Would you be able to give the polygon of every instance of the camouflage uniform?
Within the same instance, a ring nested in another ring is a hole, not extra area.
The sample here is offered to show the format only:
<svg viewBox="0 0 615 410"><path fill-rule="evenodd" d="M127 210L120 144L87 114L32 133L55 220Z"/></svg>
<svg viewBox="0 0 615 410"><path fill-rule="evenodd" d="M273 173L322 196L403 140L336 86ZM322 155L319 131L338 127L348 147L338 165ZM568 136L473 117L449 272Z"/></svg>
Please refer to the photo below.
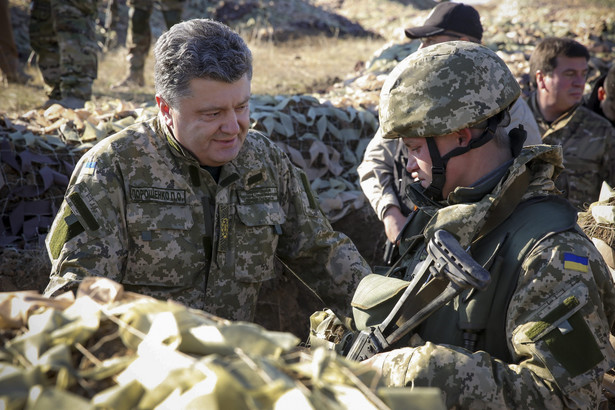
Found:
<svg viewBox="0 0 615 410"><path fill-rule="evenodd" d="M50 282L45 293L52 294L61 287L89 275L104 276L121 283L129 290L163 299L168 298L231 320L253 320L256 300L262 283L279 275L273 266L278 257L297 273L301 280L317 292L327 304L345 309L360 278L369 272L369 268L350 240L342 234L334 231L322 213L305 177L273 142L255 132L249 133L237 158L221 167L219 182L179 145L167 129L155 119L134 126L102 141L83 156L74 172L63 203L47 237L47 247L53 264Z"/></svg>
<svg viewBox="0 0 615 410"><path fill-rule="evenodd" d="M13 33L8 0L0 0L0 70L4 76L8 83L15 83L24 84L31 78L24 73L19 60L19 56Z"/></svg>
<svg viewBox="0 0 615 410"><path fill-rule="evenodd" d="M482 177L470 187L457 186L442 202L428 201L412 214L402 233L401 249L406 280L413 275L426 256L425 246L436 230L443 229L454 235L475 260L489 270L492 282L480 293L468 289L420 324L410 346L375 355L367 363L380 370L389 386L433 386L443 390L447 408L597 408L603 374L615 364L615 352L609 341L609 331L615 320L615 286L600 254L576 224L576 211L556 193L552 179L562 170L561 148L543 145L524 147L518 155ZM381 127L384 137L435 137L449 134L466 126L492 117L520 93L520 88L503 62L491 50L469 43L460 42L433 46L418 56L403 61L387 79L380 100Z"/></svg>
<svg viewBox="0 0 615 410"><path fill-rule="evenodd" d="M406 176L404 178L411 179L406 175L405 166L407 160L404 147L400 139L383 139L378 131L366 148L363 159L357 170L360 180L361 187L379 219L383 219L385 211L391 206L396 206L403 210L404 206L408 207L410 201L401 193L405 192L403 183L398 175ZM532 113L525 101L519 99L511 108L511 124L505 129L509 130L523 124L528 133L525 145L541 144L540 134ZM403 214L409 214L409 209L408 210Z"/></svg>
<svg viewBox="0 0 615 410"><path fill-rule="evenodd" d="M84 100L89 100L91 96L92 83L97 76L97 57L98 47L95 30L97 7L97 0L34 0L32 4L29 29L31 47L38 54L38 64L46 84L47 93L50 99L59 100L63 98L72 97Z"/></svg>
<svg viewBox="0 0 615 410"><path fill-rule="evenodd" d="M565 170L556 181L556 185L578 210L582 210L591 203L598 199L602 182L604 181L615 187L615 130L607 119L581 105L576 106L556 120L549 124L544 119L541 113L536 100L535 91L530 97L528 103L533 112L541 132L543 143L562 146L563 150Z"/></svg>
<svg viewBox="0 0 615 410"><path fill-rule="evenodd" d="M499 251L500 262L490 269L494 289L481 292L473 298L467 291L423 323L416 333L427 341L423 346L402 348L378 355L372 359L372 365L382 370L386 383L392 386L438 386L445 392L447 408L560 408L565 407L596 408L599 400L602 374L615 365L615 355L609 342L609 329L615 318L615 288L604 262L589 240L575 229L554 233L546 230L528 243L524 260L504 259L505 249ZM558 147L537 146L525 149L509 169L509 177L472 188L487 193L480 202L464 203L464 187L450 195L456 199L430 218L419 214L402 235L402 250L412 233L422 232L428 237L437 229L445 229L459 238L462 247L468 247L502 194L526 168L532 171L530 187L522 199L526 205L518 207L510 220L520 222L518 230L508 224L495 228L483 242L483 247L473 244L472 256L481 264L485 264L498 244L515 242L515 235L522 235L525 229L539 229L545 213L534 215L533 197L542 206L538 198L552 194L552 182L549 177L561 164L561 152ZM464 324L464 317L474 318L471 303L476 303L475 309L486 312L504 312L502 318L495 314L488 316L486 330L472 320ZM424 245L407 256L404 262L410 272L424 255ZM476 327L477 343L473 349L463 348L465 333L462 329ZM495 272L508 264L519 268L505 287L504 272ZM556 327L565 323L566 315L574 313L568 320L574 328L567 336ZM567 298L580 301L576 311L563 309ZM486 302L479 295L489 295L511 295ZM567 260L576 257L583 263L567 267ZM581 363L573 362L583 351Z"/></svg>
<svg viewBox="0 0 615 410"><path fill-rule="evenodd" d="M129 17L128 35L129 45L129 52L127 57L129 65L129 77L136 79L140 82L143 76L145 61L149 52L151 41L150 17L152 12L152 0L130 0L126 4L130 6ZM183 6L185 0L160 0L156 2L162 12L167 28L168 28L181 21Z"/></svg>

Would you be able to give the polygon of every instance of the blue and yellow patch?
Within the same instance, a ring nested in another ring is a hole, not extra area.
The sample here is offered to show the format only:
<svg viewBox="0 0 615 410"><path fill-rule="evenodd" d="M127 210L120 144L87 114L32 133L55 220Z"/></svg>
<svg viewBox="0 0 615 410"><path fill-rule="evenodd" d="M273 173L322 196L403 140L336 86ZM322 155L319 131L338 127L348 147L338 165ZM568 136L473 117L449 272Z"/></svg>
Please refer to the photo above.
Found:
<svg viewBox="0 0 615 410"><path fill-rule="evenodd" d="M96 167L96 161L90 161L86 163L84 168L85 168L84 172L88 175L93 175L95 171Z"/></svg>
<svg viewBox="0 0 615 410"><path fill-rule="evenodd" d="M580 256L570 253L564 253L564 268L566 269L573 270L581 272L588 272L588 258Z"/></svg>

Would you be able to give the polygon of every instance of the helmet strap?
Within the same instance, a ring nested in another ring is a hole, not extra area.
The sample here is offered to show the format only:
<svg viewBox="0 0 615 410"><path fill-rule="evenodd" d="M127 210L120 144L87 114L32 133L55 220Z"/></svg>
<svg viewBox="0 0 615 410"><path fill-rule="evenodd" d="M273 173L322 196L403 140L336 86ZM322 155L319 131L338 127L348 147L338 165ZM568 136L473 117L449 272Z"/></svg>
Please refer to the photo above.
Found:
<svg viewBox="0 0 615 410"><path fill-rule="evenodd" d="M520 153L527 136L527 132L524 128L522 124L520 124L515 128L509 131L509 136L511 148L511 154L515 159Z"/></svg>
<svg viewBox="0 0 615 410"><path fill-rule="evenodd" d="M427 148L428 146L432 164L431 172L432 180L430 185L426 188L425 187L424 195L433 200L438 201L443 199L442 190L445 182L446 164L447 160L443 159L438 149L434 138L426 138Z"/></svg>
<svg viewBox="0 0 615 410"><path fill-rule="evenodd" d="M446 178L446 166L449 160L453 157L461 155L472 149L477 148L485 144L494 138L497 127L501 119L500 115L491 116L487 121L487 126L478 138L471 139L467 146L459 147L455 148L443 156L441 156L439 151L435 142L435 138L426 138L426 140L432 163L432 182L425 190L424 194L433 200L438 201L443 199L443 195L442 191Z"/></svg>

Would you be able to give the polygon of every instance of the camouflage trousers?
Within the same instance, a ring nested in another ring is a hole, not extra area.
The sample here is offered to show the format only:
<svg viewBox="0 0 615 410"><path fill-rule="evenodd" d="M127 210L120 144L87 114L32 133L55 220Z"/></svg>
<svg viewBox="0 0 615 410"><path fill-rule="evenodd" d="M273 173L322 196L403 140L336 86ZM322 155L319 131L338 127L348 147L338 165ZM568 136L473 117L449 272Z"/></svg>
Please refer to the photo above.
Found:
<svg viewBox="0 0 615 410"><path fill-rule="evenodd" d="M93 80L97 77L98 49L95 30L97 7L97 0L32 0L29 30L31 46L38 56L38 65L46 85L46 90L49 98L56 99L71 97L90 100Z"/></svg>
<svg viewBox="0 0 615 410"><path fill-rule="evenodd" d="M13 31L10 18L8 0L0 0L0 70L7 76L13 74L14 76L18 63L18 51L14 40Z"/></svg>
<svg viewBox="0 0 615 410"><path fill-rule="evenodd" d="M128 32L128 46L129 50L127 58L130 72L142 76L145 62L151 45L151 31L149 22L152 11L152 0L128 0L127 4L130 6ZM157 5L162 12L167 29L181 21L184 0L157 0Z"/></svg>

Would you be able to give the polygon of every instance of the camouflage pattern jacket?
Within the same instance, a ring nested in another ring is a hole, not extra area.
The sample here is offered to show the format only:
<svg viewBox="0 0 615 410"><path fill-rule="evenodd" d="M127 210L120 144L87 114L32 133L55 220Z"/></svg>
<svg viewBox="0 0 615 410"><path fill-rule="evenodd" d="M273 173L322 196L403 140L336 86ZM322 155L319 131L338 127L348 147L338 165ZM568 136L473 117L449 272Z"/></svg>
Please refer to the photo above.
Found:
<svg viewBox="0 0 615 410"><path fill-rule="evenodd" d="M207 170L200 167L196 159L182 148L157 118L126 129L100 142L81 158L73 174L63 202L46 240L48 251L53 264L51 279L44 294L49 295L90 275L107 277L123 284L125 289L163 299L171 299L231 320L253 320L256 302L261 284L280 273L274 268L276 256L285 263L329 305L347 307L358 281L371 270L349 238L333 230L321 211L305 176L272 141L255 132L250 131L237 158L221 167L218 184Z"/></svg>
<svg viewBox="0 0 615 410"><path fill-rule="evenodd" d="M580 212L591 203L598 200L602 182L606 181L610 186L615 186L615 130L608 120L582 105L578 105L551 123L547 123L544 119L536 101L535 91L530 97L528 103L534 114L542 136L543 143L553 145L561 145L563 149L563 161L565 169L556 181L556 185Z"/></svg>
<svg viewBox="0 0 615 410"><path fill-rule="evenodd" d="M447 408L585 408L597 408L603 374L615 364L615 353L609 341L609 331L615 319L615 288L607 267L595 248L576 226L576 212L565 201L553 199L572 212L569 228L557 231L546 230L519 245L524 246L520 260L514 255L501 261L495 238L512 241L524 230L510 229L505 220L483 236L479 235L489 220L489 215L507 198L506 193L522 175L529 175L527 187L508 219L539 221L532 213L538 208L522 205L540 203L553 194L553 178L561 169L561 147L536 145L523 150L509 168L504 167L475 186L458 188L449 195L447 204L444 208L421 209L434 217L411 219L410 231L419 232L428 240L438 228L455 234L464 250L470 247L473 258L489 268L493 276L499 265L505 272L509 264L516 267L512 282L501 276L493 293L495 298L473 308L479 312L495 308L501 311L500 323L493 323L493 314L483 334L477 336L489 340L489 333L501 326L502 342L470 349L455 341L431 336L438 333L422 333L422 329L434 328L430 322L441 310L426 320L411 341L411 345L375 355L367 362L382 372L388 386L437 386L443 391ZM470 321L463 326L473 329L473 321L461 315L453 315L449 321L439 320L439 332L443 334L457 333L464 320ZM454 313L464 304L471 305L472 299L484 301L479 292L466 291L444 308ZM423 242L408 254L409 269L413 269L424 254L425 247ZM474 253L474 245L482 241L483 247L492 247L489 255ZM555 221L546 221L537 225L546 226ZM509 289L499 289L503 282Z"/></svg>
<svg viewBox="0 0 615 410"><path fill-rule="evenodd" d="M398 185L400 181L395 181L395 162L398 161L397 154L403 143L401 139L384 139L378 131L368 145L362 161L357 170L362 190L366 196L379 219L383 219L385 211L391 206L396 206L401 208L400 203L400 193L405 191ZM540 134L531 110L525 101L518 99L511 108L511 124L505 129L509 130L523 124L527 134L525 145L541 144ZM406 161L404 152L403 168Z"/></svg>

